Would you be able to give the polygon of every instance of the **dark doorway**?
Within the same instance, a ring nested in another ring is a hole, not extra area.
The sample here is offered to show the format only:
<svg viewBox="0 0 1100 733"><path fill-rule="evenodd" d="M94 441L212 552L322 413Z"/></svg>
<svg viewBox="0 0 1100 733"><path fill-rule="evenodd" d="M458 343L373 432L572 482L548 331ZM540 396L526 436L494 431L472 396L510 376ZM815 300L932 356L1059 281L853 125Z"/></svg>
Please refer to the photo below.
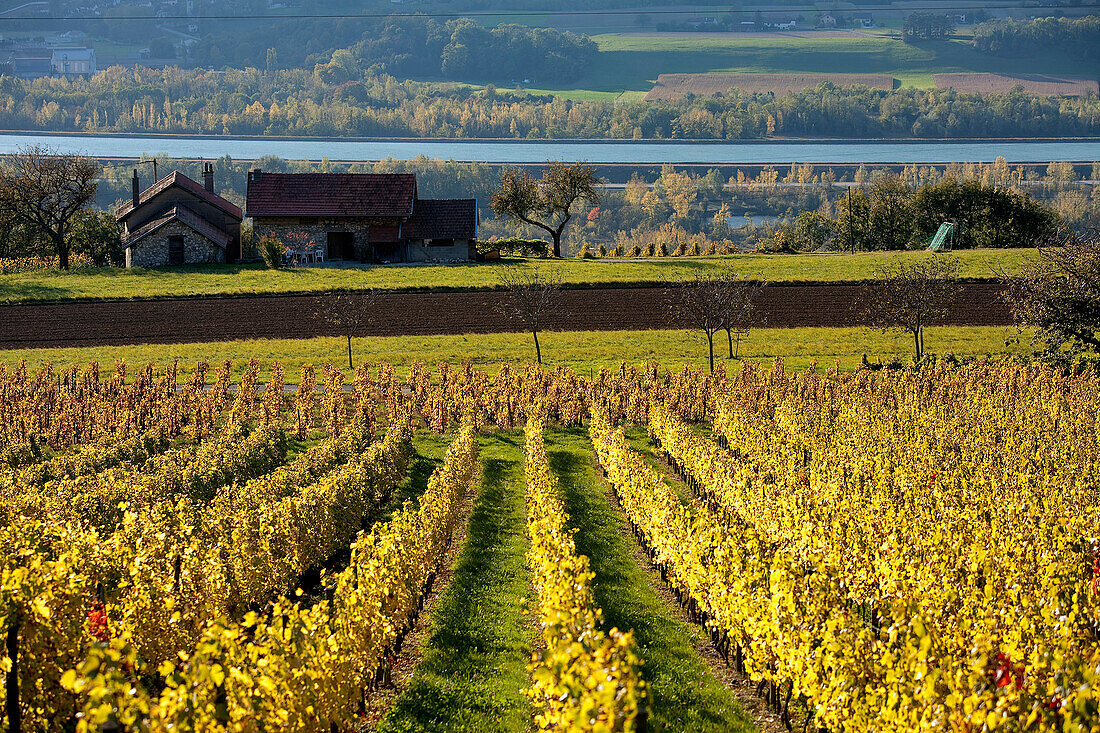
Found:
<svg viewBox="0 0 1100 733"><path fill-rule="evenodd" d="M400 244L396 242L372 242L374 261L378 263L385 263L403 261Z"/></svg>
<svg viewBox="0 0 1100 733"><path fill-rule="evenodd" d="M184 238L181 236L168 236L168 265L182 265L185 261L185 251Z"/></svg>
<svg viewBox="0 0 1100 733"><path fill-rule="evenodd" d="M327 242L328 258L334 260L356 260L354 241L354 234L350 232L327 232Z"/></svg>

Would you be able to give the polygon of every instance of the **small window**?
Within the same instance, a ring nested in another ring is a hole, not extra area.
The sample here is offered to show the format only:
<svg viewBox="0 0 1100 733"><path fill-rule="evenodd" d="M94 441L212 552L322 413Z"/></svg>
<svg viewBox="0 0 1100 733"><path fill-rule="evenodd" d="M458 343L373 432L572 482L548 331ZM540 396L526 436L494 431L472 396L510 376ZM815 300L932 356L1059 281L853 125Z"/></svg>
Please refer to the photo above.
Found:
<svg viewBox="0 0 1100 733"><path fill-rule="evenodd" d="M453 238L447 239L433 239L427 240L428 247L453 247L455 242Z"/></svg>
<svg viewBox="0 0 1100 733"><path fill-rule="evenodd" d="M184 238L181 236L170 236L168 239L168 265L182 265L185 261L185 253Z"/></svg>

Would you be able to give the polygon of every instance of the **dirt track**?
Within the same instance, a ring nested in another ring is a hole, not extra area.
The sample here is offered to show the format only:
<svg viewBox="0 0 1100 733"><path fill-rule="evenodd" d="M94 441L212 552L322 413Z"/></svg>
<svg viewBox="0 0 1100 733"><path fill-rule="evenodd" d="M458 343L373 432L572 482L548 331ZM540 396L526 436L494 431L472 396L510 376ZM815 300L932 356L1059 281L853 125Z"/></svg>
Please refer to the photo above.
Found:
<svg viewBox="0 0 1100 733"><path fill-rule="evenodd" d="M16 348L219 341L249 338L303 338L334 333L317 314L317 296L297 295L264 296L183 298L101 302L73 302L0 306L0 349ZM499 315L495 307L505 295L491 291L435 293L400 292L377 294L372 322L360 335L411 335L485 333L518 330ZM685 327L668 315L672 289L660 287L603 287L564 290L560 306L546 330L643 330ZM757 299L757 313L768 327L841 326L859 325L851 308L861 284L774 284L763 289ZM1011 316L1001 297L1002 285L992 282L965 282L962 295L947 325L1010 325Z"/></svg>

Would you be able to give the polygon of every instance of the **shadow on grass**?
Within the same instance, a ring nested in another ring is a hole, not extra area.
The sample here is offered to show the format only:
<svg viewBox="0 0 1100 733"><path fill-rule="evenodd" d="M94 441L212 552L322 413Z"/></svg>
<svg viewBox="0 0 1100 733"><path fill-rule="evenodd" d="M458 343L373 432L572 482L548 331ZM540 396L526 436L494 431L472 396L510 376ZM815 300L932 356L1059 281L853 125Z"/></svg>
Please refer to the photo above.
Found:
<svg viewBox="0 0 1100 733"><path fill-rule="evenodd" d="M377 523L389 521L394 513L403 506L405 501L418 499L425 492L431 474L442 461L441 457L448 443L445 437L432 435L426 440L418 438L415 442L416 452L405 479L398 485L387 499L374 507L369 507L360 519L360 529L367 530ZM330 574L340 572L351 561L351 539L326 560L323 566L324 572ZM299 581L299 586L307 595L316 596L321 588L321 567L311 567L305 571Z"/></svg>
<svg viewBox="0 0 1100 733"><path fill-rule="evenodd" d="M634 555L634 541L625 522L609 502L595 472L591 446L584 428L547 431L549 467L557 475L571 526L577 529L575 541L578 552L588 556L594 576L594 598L603 610L606 628L633 629L644 662L643 675L650 689L649 731L746 731L755 728L730 691L714 677L692 646L692 640L703 634L698 628L679 621L661 598Z"/></svg>
<svg viewBox="0 0 1100 733"><path fill-rule="evenodd" d="M39 283L14 281L16 282L0 282L0 304L6 303L17 304L22 301L59 300L71 297L71 290L68 288L51 286Z"/></svg>
<svg viewBox="0 0 1100 733"><path fill-rule="evenodd" d="M430 637L410 688L396 700L393 708L380 725L378 731L518 731L530 728L531 710L521 691L527 684L526 665L530 652L530 630L521 610L521 603L530 586L525 564L524 514L521 452L515 434L499 434L482 438L483 484L470 516L466 542L456 563L453 577L432 611Z"/></svg>

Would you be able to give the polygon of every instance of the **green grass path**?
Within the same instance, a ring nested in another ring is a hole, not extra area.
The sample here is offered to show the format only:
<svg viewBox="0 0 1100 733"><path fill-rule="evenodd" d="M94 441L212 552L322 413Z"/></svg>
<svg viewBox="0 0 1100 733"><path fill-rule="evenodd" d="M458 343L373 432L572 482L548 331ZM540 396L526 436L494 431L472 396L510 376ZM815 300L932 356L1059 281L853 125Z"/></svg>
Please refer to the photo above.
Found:
<svg viewBox="0 0 1100 733"><path fill-rule="evenodd" d="M160 370L178 359L181 382L190 376L197 361L231 359L235 382L253 357L261 362L260 380L267 381L272 360L282 361L288 383L297 383L303 363L319 365L327 362L343 370L350 383L355 374L346 368L346 341L339 337L319 337L311 339L249 340L204 343L0 350L0 363L13 367L23 358L33 370L49 360L56 371L96 361L108 365L120 358L138 369L150 362ZM539 337L547 367L565 366L584 376L594 375L603 366L616 371L621 361L633 364L654 360L675 372L682 363L706 368L706 343L701 331L665 330L657 331L583 331L543 332ZM872 361L912 360L911 337L898 331L884 333L865 328L754 329L742 342L740 353L745 360L757 361L769 368L775 357L783 358L788 369L804 370L814 360L825 370L838 362L843 370L858 369L863 353ZM493 375L502 362L524 363L535 357L531 334L504 333L445 336L366 337L354 339L355 362L390 363L403 377L415 359L432 366L443 360L455 365L467 360ZM1028 354L1033 348L1029 331L1020 332L1014 327L963 327L929 327L925 340L929 353L969 356ZM721 359L730 374L740 369L741 361ZM716 349L716 363L726 352Z"/></svg>
<svg viewBox="0 0 1100 733"><path fill-rule="evenodd" d="M649 731L751 731L754 726L730 691L714 677L694 649L692 639L701 636L700 628L678 621L634 556L634 541L625 522L609 503L595 469L592 447L583 428L565 430L547 430L547 450L551 468L558 477L571 525L578 530L575 539L577 551L588 556L595 576L594 596L604 613L606 625L634 631L644 663L643 674L650 688Z"/></svg>
<svg viewBox="0 0 1100 733"><path fill-rule="evenodd" d="M530 587L525 558L526 547L522 461L522 431L481 436L481 457L484 467L484 480L472 510L466 542L456 562L454 577L432 610L430 636L410 688L401 695L377 730L381 731L520 731L530 729L531 710L521 691L527 684L526 666L534 630L522 613L522 602Z"/></svg>

